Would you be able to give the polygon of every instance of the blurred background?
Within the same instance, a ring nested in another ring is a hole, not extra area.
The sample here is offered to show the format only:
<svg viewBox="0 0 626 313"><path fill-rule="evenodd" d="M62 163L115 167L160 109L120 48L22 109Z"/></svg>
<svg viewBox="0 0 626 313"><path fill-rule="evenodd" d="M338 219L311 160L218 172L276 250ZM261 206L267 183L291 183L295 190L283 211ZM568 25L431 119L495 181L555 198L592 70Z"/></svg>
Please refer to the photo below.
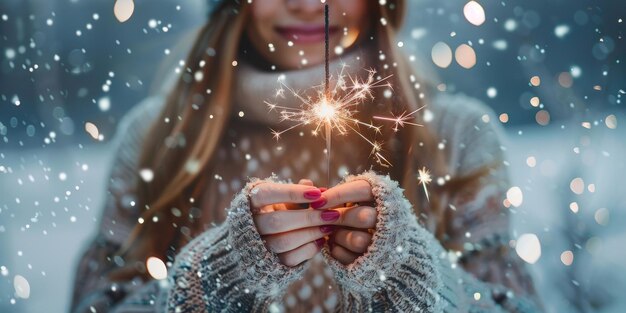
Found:
<svg viewBox="0 0 626 313"><path fill-rule="evenodd" d="M410 0L410 10L401 38L403 52L417 60L424 76L435 77L438 91L467 94L489 104L506 130L510 172L514 184L524 197L520 206L511 208L512 232L518 255L527 262L547 312L626 312L626 264L626 191L622 181L626 173L626 120L624 99L626 95L626 2L603 0L520 0L494 1ZM112 155L111 142L120 118L146 96L166 93L197 29L206 21L206 0L135 0L133 15L123 24L114 16L114 0L0 0L0 312L64 312L68 308L77 258L96 231Z"/></svg>

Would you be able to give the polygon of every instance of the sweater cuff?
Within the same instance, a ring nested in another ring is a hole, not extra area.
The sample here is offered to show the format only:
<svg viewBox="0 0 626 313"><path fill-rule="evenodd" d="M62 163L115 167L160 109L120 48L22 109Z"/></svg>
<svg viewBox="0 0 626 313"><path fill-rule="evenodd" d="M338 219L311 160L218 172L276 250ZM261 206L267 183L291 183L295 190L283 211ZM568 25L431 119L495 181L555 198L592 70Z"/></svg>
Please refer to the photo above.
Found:
<svg viewBox="0 0 626 313"><path fill-rule="evenodd" d="M344 265L331 256L327 248L322 249L326 260L333 271L339 283L363 295L372 295L385 285L387 280L407 275L412 277L416 268L419 272L420 287L425 287L424 292L433 294L429 306L436 306L437 297L434 293L441 288L441 280L439 268L439 262L440 255L431 244L433 239L431 234L419 225L413 211L412 206L404 196L403 191L389 176L382 176L369 171L360 175L346 177L343 181L365 180L370 183L375 200L377 213L376 229L372 238L372 242L365 253L350 264Z"/></svg>
<svg viewBox="0 0 626 313"><path fill-rule="evenodd" d="M304 271L306 263L291 267L283 265L278 258L277 254L267 249L254 223L250 203L250 195L255 193L255 187L265 182L280 182L274 176L263 180L252 177L241 192L236 195L231 203L226 222L229 228L229 241L240 258L239 259L243 276L247 282L246 285L253 286L258 293L273 297L279 296L288 286L291 282L301 277Z"/></svg>

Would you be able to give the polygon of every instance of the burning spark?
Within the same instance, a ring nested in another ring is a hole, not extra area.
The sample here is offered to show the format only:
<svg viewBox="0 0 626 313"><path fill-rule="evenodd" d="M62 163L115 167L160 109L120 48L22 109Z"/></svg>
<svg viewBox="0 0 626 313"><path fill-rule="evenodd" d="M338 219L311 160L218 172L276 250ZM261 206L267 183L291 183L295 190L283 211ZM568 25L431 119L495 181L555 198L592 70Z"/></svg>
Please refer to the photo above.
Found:
<svg viewBox="0 0 626 313"><path fill-rule="evenodd" d="M424 166L422 169L418 169L418 178L419 184L422 184L428 203L429 201L429 194L426 185L430 183L432 180L430 173Z"/></svg>
<svg viewBox="0 0 626 313"><path fill-rule="evenodd" d="M324 129L326 138L328 155L330 155L330 134L332 130L344 135L352 131L367 142L372 148L371 154L378 164L387 167L392 164L381 154L383 144L367 137L358 130L362 126L380 133L380 127L361 121L355 117L359 105L369 99L373 99L372 89L385 87L391 89L391 85L386 81L390 76L379 79L376 78L376 71L368 70L367 79L361 79L347 75L344 71L347 65L343 64L336 81L334 88L326 94L324 84L313 87L316 97L307 97L289 87L284 81L284 77L279 78L280 87L276 93L276 98L284 98L286 91L301 102L300 108L292 108L265 101L270 111L277 110L280 115L280 121L290 121L296 123L283 131L272 130L272 134L275 139L279 139L282 134L299 126L312 125L314 136ZM409 124L407 115L403 115L402 125Z"/></svg>
<svg viewBox="0 0 626 313"><path fill-rule="evenodd" d="M391 117L375 116L372 118L380 120L390 121L394 122L394 126L393 129L396 133L399 129L399 127L404 127L405 125L422 126L424 126L420 124L409 121L411 121L415 120L414 114L421 110L422 109L426 107L424 106L420 108L413 111L409 113L405 112L396 117Z"/></svg>

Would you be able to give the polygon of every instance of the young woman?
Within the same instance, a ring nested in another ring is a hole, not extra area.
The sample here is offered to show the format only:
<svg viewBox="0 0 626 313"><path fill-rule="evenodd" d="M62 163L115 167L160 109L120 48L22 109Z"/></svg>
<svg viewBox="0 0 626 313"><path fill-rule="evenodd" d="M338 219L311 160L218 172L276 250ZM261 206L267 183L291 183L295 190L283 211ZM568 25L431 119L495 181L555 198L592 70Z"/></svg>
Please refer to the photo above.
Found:
<svg viewBox="0 0 626 313"><path fill-rule="evenodd" d="M384 126L381 133L362 129L365 135L384 143L382 152L393 166L382 166L370 157L371 148L354 134L333 136L332 173L360 173L326 185L325 143L305 128L288 132L276 143L268 129L282 127L263 102L275 98L279 76L293 89L304 90L322 81L324 71L324 9L319 0L270 0L236 1L211 1L212 11L208 22L199 34L176 85L167 99L150 98L133 110L123 122L119 146L109 184L109 196L98 234L79 264L73 303L73 312L136 312L159 311L183 312L248 311L318 311L525 312L538 312L531 280L509 246L508 212L503 203L508 182L498 127L483 105L467 97L446 95L428 97L426 89L396 46L396 36L407 4L401 0L373 1L334 0L330 2L331 73L344 65L351 76L368 75L362 68L373 69L394 88L373 89L374 95L359 108L358 117L368 122L375 115L399 114L427 106L413 121L425 127L407 127L396 131ZM170 266L168 280L153 280L146 263L157 258ZM434 179L428 200L417 180L417 168L428 167ZM279 104L297 109L301 103L287 97Z"/></svg>

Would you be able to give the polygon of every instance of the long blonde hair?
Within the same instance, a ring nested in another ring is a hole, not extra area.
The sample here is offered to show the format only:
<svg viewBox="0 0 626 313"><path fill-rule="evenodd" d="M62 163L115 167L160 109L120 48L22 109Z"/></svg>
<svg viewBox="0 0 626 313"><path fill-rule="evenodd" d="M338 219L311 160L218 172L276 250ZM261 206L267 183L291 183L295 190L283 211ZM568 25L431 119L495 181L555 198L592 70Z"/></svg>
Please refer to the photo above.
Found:
<svg viewBox="0 0 626 313"><path fill-rule="evenodd" d="M147 276L143 264L148 257L155 256L165 260L174 256L178 249L192 239L191 234L196 233L202 226L198 217L190 213L193 206L200 206L190 202L190 198L197 199L206 186L206 175L200 175L212 166L212 160L230 116L231 108L231 87L233 83L233 71L231 63L236 59L249 13L249 4L238 4L234 1L224 1L212 15L199 34L185 64L187 68L181 75L177 84L168 97L166 105L145 139L139 162L140 168L152 168L155 176L150 183L138 179L137 193L139 207L143 209L141 216L146 222L158 218L158 223L147 222L137 225L120 252L124 258L127 265L109 274L114 279L127 279L134 276ZM393 74L390 81L394 87L394 97L385 101L380 94L375 99L386 102L378 110L411 111L423 106L422 91L414 89L414 74L406 59L395 47L396 30L401 26L406 4L404 0L393 0L384 5L376 5L375 29L373 33L379 52L385 54L388 67L374 66L381 75ZM384 134L387 143L385 147L394 158L390 176L400 182L408 199L418 208L423 201L419 194L415 174L418 166L427 166L435 177L443 176L446 171L441 151L436 148L437 138L425 127L408 127L397 133L393 132ZM440 207L440 192L434 192L430 200L430 215L436 215L440 221L444 210ZM199 70L206 79L198 82L192 78ZM387 21L386 25L377 22L382 18ZM442 225L438 225L436 233L442 232ZM161 122L168 118L170 123ZM418 115L416 123L422 119Z"/></svg>

